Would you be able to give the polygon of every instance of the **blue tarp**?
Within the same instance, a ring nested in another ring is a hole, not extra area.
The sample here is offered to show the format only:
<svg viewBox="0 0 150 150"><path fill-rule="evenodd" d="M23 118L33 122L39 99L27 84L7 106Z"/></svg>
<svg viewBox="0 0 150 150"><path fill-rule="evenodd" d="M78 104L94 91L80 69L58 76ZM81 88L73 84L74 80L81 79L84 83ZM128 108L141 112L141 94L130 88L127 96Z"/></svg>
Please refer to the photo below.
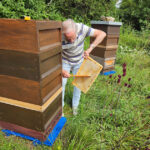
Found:
<svg viewBox="0 0 150 150"><path fill-rule="evenodd" d="M42 142L39 140L35 138L28 136L27 136L23 134L12 131L6 129L2 129L2 133L3 131L6 135L7 136L13 135L26 139L33 141L33 145L43 145L41 144L48 146L52 146L58 136L65 124L67 120L65 117L61 117L60 119L54 128L49 135L47 139L43 142Z"/></svg>
<svg viewBox="0 0 150 150"><path fill-rule="evenodd" d="M110 71L103 73L99 73L102 75L108 75L115 74L117 72L115 71Z"/></svg>

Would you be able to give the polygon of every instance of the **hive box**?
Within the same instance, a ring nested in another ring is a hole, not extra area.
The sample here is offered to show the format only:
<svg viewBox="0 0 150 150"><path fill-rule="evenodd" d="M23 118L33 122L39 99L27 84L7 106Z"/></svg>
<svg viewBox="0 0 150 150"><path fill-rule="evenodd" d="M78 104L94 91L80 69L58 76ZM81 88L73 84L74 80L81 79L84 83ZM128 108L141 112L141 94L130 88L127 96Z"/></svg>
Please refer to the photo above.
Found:
<svg viewBox="0 0 150 150"><path fill-rule="evenodd" d="M53 21L36 21L34 20L26 21L19 19L0 19L0 127L15 131L37 138L41 140L45 140L50 131L51 131L60 118L62 114L62 81L61 70L62 66L61 57L61 22Z"/></svg>
<svg viewBox="0 0 150 150"><path fill-rule="evenodd" d="M103 41L91 52L91 57L103 65L103 72L106 72L114 69L115 67L116 53L118 46L119 37L120 33L120 26L123 24L120 22L102 21L91 21L91 24L93 28L102 30L103 31L107 34ZM94 38L91 38L91 43L93 42Z"/></svg>

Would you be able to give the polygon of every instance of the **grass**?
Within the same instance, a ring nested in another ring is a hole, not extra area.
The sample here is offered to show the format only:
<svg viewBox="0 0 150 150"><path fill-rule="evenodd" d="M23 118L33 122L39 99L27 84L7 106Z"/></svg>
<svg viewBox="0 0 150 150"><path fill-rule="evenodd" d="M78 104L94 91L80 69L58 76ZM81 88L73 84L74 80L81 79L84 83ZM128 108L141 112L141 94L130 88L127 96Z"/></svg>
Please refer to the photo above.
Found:
<svg viewBox="0 0 150 150"><path fill-rule="evenodd" d="M73 79L69 79L66 89L64 113L67 118L67 123L65 127L62 132L62 136L58 137L54 145L53 150L117 150L144 150L150 148L149 125L149 114L150 116L149 105L150 100L148 97L150 94L150 56L148 55L148 51L142 48L138 49L137 48L133 48L134 42L132 42L128 45L124 45L123 39L127 40L124 35L121 35L120 44L117 54L116 69L117 73L110 78L109 76L104 76L100 75L96 80L87 94L82 94L79 107L79 113L76 117L72 115L71 102L72 97L73 87L71 83ZM10 150L14 149L17 150L26 150L31 149L36 150L46 149L53 149L51 147L41 146L33 147L30 141L14 137L6 137L0 131L0 150ZM126 76L122 77L120 84L117 83L118 77L117 75L122 75L122 66L123 62L127 64L126 69ZM130 88L124 86L125 82L132 87ZM88 39L84 47L87 48L89 39ZM128 81L128 78L131 78L131 81Z"/></svg>

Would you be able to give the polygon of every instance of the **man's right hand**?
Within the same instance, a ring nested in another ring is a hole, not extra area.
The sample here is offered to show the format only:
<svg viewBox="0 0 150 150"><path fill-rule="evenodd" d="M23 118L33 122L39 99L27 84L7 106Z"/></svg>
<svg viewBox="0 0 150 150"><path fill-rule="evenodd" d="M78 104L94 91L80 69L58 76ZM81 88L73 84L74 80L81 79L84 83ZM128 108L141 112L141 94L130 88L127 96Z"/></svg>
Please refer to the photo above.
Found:
<svg viewBox="0 0 150 150"><path fill-rule="evenodd" d="M70 75L67 71L63 70L62 71L62 76L65 78L69 78L70 76Z"/></svg>

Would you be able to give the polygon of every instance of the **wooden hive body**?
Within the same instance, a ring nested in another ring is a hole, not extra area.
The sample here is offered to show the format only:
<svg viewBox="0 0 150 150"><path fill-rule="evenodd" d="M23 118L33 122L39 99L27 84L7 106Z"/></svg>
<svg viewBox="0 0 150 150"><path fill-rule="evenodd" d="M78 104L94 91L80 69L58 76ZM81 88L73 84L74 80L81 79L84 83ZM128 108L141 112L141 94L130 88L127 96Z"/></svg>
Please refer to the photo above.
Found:
<svg viewBox="0 0 150 150"><path fill-rule="evenodd" d="M26 21L19 19L0 19L0 127L9 129L13 130L44 140L49 132L57 122L61 116L62 112L62 98L61 94L62 90L62 81L61 70L62 66L61 57L61 22L53 21Z"/></svg>
<svg viewBox="0 0 150 150"><path fill-rule="evenodd" d="M115 67L115 61L114 57L116 57L116 53L118 46L119 37L120 33L120 28L121 24L120 22L98 21L91 21L91 24L93 28L102 30L103 31L107 34L103 41L90 53L95 57L90 56L94 59L97 60L98 60L99 64L101 62L102 66L103 65L103 72L106 72L114 69ZM110 60L113 65L107 65L107 63L109 58L109 62L110 64ZM94 39L92 38L90 39L91 43L92 43ZM106 64L106 65L104 65L102 64Z"/></svg>

